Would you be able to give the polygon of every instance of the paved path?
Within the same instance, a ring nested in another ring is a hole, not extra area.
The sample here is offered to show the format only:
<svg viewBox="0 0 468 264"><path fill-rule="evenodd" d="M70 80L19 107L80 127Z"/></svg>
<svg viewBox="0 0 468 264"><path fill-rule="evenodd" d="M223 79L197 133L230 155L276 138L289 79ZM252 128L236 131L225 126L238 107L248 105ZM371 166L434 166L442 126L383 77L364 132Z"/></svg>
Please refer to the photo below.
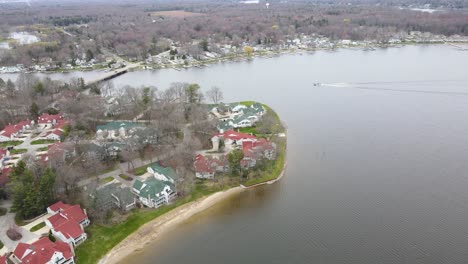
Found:
<svg viewBox="0 0 468 264"><path fill-rule="evenodd" d="M29 228L21 227L17 227L21 233L23 237L18 241L12 241L6 234L7 230L11 227L16 226L14 219L15 214L10 212L5 215L0 217L0 240L3 242L4 246L0 251L0 256L10 251L14 250L19 242L30 242L36 240L40 236L30 232ZM11 202L7 201L4 201L1 206L8 209L10 211L11 206Z"/></svg>

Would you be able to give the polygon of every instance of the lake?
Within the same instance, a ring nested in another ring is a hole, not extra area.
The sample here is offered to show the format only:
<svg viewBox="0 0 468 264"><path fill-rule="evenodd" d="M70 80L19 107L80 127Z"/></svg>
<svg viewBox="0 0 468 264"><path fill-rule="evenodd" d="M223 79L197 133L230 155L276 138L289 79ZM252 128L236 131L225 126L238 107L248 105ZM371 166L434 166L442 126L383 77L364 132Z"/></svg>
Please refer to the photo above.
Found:
<svg viewBox="0 0 468 264"><path fill-rule="evenodd" d="M305 55L287 55L270 59L255 59L249 62L217 64L203 69L145 71L128 73L113 80L115 85L154 85L164 90L173 81L198 83L205 89L218 85L224 92L225 101L254 100L263 102L273 107L288 126L288 167L284 178L276 184L242 192L193 217L162 238L121 263L234 263L351 263L364 264L409 263L413 264L468 263L468 53L446 46L434 46L415 46L367 51L345 49L335 52L320 51ZM85 77L95 73L73 73ZM312 86L319 81L323 86Z"/></svg>

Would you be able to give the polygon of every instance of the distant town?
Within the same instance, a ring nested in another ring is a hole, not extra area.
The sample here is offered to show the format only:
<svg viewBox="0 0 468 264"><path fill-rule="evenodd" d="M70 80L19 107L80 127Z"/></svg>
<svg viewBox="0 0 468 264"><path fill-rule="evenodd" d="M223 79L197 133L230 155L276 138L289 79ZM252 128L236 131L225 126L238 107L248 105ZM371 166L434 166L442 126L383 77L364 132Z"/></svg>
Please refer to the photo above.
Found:
<svg viewBox="0 0 468 264"><path fill-rule="evenodd" d="M401 32L385 40L353 40L347 39L335 40L322 36L301 34L292 39L287 39L282 43L274 45L265 45L259 44L251 46L251 43L245 42L239 45L211 43L201 40L195 42L203 49L195 54L183 47L180 42L169 39L164 39L168 49L156 55L148 55L143 61L136 57L124 58L118 55L100 56L95 57L88 53L83 53L81 57L65 64L55 61L49 57L41 58L39 63L28 66L21 64L0 67L0 73L41 72L59 72L95 70L112 71L130 66L134 69L148 69L202 67L208 64L223 61L233 61L245 59L256 56L265 57L277 55L283 53L294 53L309 52L317 50L332 50L340 48L358 48L368 50L373 50L377 48L388 47L409 44L449 44L463 51L466 47L458 44L468 43L468 37L457 35L449 36L437 35L427 32L412 31L408 33ZM30 33L21 32L25 35L35 36Z"/></svg>

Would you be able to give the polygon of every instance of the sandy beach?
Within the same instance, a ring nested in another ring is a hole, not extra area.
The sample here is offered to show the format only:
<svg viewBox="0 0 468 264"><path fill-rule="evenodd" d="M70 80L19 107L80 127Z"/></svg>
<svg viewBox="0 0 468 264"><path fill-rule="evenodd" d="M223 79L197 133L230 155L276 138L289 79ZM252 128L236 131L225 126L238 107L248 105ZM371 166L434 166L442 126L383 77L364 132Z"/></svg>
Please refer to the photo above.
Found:
<svg viewBox="0 0 468 264"><path fill-rule="evenodd" d="M242 187L235 187L222 192L218 192L211 195L181 206L147 223L116 246L99 261L100 264L106 264L117 263L133 252L141 250L148 244L155 241L160 236L167 232L177 225L194 215L207 209L231 195L242 192Z"/></svg>

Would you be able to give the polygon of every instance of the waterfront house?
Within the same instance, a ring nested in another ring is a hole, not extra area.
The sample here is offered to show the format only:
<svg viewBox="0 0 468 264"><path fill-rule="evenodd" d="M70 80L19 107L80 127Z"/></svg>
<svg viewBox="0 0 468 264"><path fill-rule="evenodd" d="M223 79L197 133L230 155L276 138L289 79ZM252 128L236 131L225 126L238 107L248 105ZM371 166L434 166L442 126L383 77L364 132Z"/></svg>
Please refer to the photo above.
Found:
<svg viewBox="0 0 468 264"><path fill-rule="evenodd" d="M57 238L64 242L68 243L74 246L79 245L87 239L87 235L84 231L84 227L88 226L90 222L85 210L81 209L80 205L68 205L60 201L52 205L47 208L47 212L52 215L52 216L45 220L46 225L50 228L53 235Z"/></svg>
<svg viewBox="0 0 468 264"><path fill-rule="evenodd" d="M218 133L213 136L211 140L212 140L213 146L219 146L219 141L224 141L224 145L230 150L230 149L242 146L242 143L246 141L250 142L257 141L257 139L255 136L239 132L237 132L233 130L229 130L223 133Z"/></svg>
<svg viewBox="0 0 468 264"><path fill-rule="evenodd" d="M204 155L198 154L195 158L194 164L196 176L197 178L206 179L210 179L214 178L216 169L212 166L211 165L208 159Z"/></svg>
<svg viewBox="0 0 468 264"><path fill-rule="evenodd" d="M2 264L5 263L20 263L43 264L74 264L74 249L69 244L59 241L53 242L47 237L43 237L30 244L20 242L16 247L14 251L7 256L0 258Z"/></svg>
<svg viewBox="0 0 468 264"><path fill-rule="evenodd" d="M96 193L91 196L95 199L96 205L99 210L106 211L114 209L118 209L122 211L128 211L136 207L136 199L130 188L126 187L122 187L115 183L110 183L96 189Z"/></svg>
<svg viewBox="0 0 468 264"><path fill-rule="evenodd" d="M143 180L136 179L134 183L132 190L138 198L141 203L146 206L152 208L156 208L164 204L168 204L176 195L175 180L177 176L173 169L169 167L163 167L156 164L148 167L147 171L151 174L147 179Z"/></svg>
<svg viewBox="0 0 468 264"><path fill-rule="evenodd" d="M225 172L229 169L228 162L226 156L219 157L215 157L205 156L199 153L195 158L194 164L196 176L197 178L206 179L210 179L214 178L216 172Z"/></svg>

